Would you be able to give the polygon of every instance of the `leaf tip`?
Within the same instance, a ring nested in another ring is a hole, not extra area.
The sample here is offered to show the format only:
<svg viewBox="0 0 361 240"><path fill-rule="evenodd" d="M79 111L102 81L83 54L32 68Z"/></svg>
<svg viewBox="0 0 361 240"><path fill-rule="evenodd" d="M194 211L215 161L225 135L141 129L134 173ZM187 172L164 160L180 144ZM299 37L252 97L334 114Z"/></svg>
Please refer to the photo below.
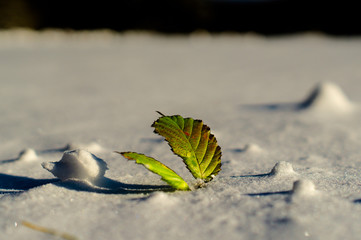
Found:
<svg viewBox="0 0 361 240"><path fill-rule="evenodd" d="M129 155L133 152L125 152L113 151L116 153L120 154L125 158L129 160L135 160Z"/></svg>

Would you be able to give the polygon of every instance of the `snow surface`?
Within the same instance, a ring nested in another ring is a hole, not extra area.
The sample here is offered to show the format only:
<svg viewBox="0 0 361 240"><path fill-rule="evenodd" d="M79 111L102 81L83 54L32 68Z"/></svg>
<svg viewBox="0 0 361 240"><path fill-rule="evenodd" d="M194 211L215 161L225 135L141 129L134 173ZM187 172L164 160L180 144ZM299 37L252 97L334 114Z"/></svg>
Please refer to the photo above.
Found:
<svg viewBox="0 0 361 240"><path fill-rule="evenodd" d="M337 38L314 34L274 37L264 37L251 34L226 34L214 35L200 34L172 36L132 32L117 34L109 31L70 33L53 31L37 32L22 30L0 32L0 127L0 239L56 239L56 237L27 228L20 223L25 221L71 234L80 239L274 239L359 239L361 235L361 123L361 114L358 107L361 101L361 38ZM113 151L137 151L156 158L172 168L189 182L195 182L180 159L172 154L167 144L158 136L152 133L151 123L159 117L156 110L168 115L176 114L201 119L209 126L222 148L222 171L206 187L189 192L170 192L158 176L131 161L127 161ZM103 177L104 168L91 168L97 181L88 181L88 164L81 171L81 177L60 180L41 166L42 162L59 162L65 152L78 148L86 150L86 160L94 163L91 153L104 160L109 168Z"/></svg>

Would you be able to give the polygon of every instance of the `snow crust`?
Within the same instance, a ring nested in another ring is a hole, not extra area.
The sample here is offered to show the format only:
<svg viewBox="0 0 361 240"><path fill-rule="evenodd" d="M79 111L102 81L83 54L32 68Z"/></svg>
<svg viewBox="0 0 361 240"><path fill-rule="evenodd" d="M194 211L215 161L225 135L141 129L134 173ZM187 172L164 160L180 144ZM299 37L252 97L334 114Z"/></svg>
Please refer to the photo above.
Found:
<svg viewBox="0 0 361 240"><path fill-rule="evenodd" d="M225 239L294 239L358 240L361 235L361 157L361 112L357 109L361 99L360 63L361 59L361 39L323 36L316 33L277 37L264 37L253 34L235 34L164 36L151 33L73 32L13 30L0 32L0 127L0 239L22 240L26 239L49 240L52 236L24 227L21 222L26 221L89 240L108 239L162 240L167 239ZM159 136L154 135L150 126L159 116L156 111L169 115L178 114L203 120L211 129L222 149L222 171L203 188L185 192L171 191L159 177L131 161L127 161L113 151L136 151L154 157L173 169L188 182L192 184L196 182L185 167L181 159L173 155L168 146Z"/></svg>

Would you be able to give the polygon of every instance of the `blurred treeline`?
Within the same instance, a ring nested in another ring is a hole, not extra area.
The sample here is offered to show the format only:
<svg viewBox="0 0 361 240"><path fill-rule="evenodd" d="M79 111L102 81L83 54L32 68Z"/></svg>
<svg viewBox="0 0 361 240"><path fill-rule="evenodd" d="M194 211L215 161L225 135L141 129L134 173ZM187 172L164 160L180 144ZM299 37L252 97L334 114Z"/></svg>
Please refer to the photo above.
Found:
<svg viewBox="0 0 361 240"><path fill-rule="evenodd" d="M107 0L99 1L61 0L0 0L0 29L22 27L35 29L58 28L80 30L109 28L117 31L134 30L150 30L168 33L186 33L201 29L213 32L230 31L246 32L251 31L268 34L290 33L304 31L320 31L332 34L361 34L361 16L357 1L345 0L226 0L125 0L111 1Z"/></svg>

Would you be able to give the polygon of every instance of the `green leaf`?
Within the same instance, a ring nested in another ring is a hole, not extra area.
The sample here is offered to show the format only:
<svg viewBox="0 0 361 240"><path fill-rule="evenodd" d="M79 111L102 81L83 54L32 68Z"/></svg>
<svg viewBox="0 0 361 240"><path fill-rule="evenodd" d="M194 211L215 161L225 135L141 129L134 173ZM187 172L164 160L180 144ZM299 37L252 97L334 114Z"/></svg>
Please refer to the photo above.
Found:
<svg viewBox="0 0 361 240"><path fill-rule="evenodd" d="M129 160L135 160L137 164L141 164L154 173L160 175L162 180L166 182L174 188L178 190L189 190L189 187L187 183L177 174L171 169L153 158L146 156L143 154L141 154L133 152L116 152L122 155Z"/></svg>
<svg viewBox="0 0 361 240"><path fill-rule="evenodd" d="M206 182L212 180L215 175L221 170L221 149L214 135L210 133L210 128L206 125L203 124L202 120L195 120L191 118L184 118L178 115L170 116L166 116L160 113L162 116L151 125L155 128L154 132L164 137L169 144L173 152L182 158L187 167L195 178L202 179Z"/></svg>

